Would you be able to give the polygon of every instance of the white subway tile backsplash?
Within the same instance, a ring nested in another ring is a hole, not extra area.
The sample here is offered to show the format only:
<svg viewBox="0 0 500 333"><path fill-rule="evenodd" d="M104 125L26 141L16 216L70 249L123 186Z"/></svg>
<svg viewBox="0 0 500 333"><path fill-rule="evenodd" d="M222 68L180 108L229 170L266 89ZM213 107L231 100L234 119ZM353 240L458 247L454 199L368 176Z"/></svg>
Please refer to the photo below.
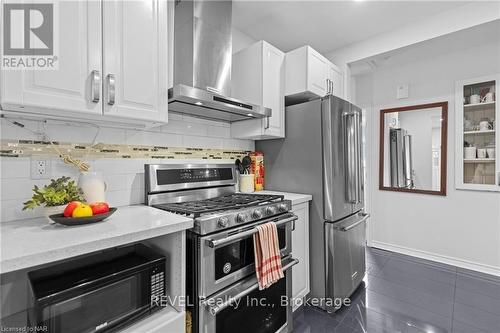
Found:
<svg viewBox="0 0 500 333"><path fill-rule="evenodd" d="M200 148L223 148L224 146L224 140L221 138L217 138L205 137L185 135L183 138L183 146L187 147Z"/></svg>
<svg viewBox="0 0 500 333"><path fill-rule="evenodd" d="M127 187L127 183L128 175L124 174L113 174L105 173L103 176L107 191L114 191L125 190L129 187Z"/></svg>
<svg viewBox="0 0 500 333"><path fill-rule="evenodd" d="M28 178L8 178L1 180L1 200L10 200L17 199L24 200L32 196L32 189L35 184L40 186L41 180L32 180Z"/></svg>
<svg viewBox="0 0 500 333"><path fill-rule="evenodd" d="M0 158L0 173L2 179L7 178L30 178L30 158Z"/></svg>
<svg viewBox="0 0 500 333"><path fill-rule="evenodd" d="M216 137L225 138L230 137L230 129L229 127L213 126L208 126L208 130L207 135L211 137Z"/></svg>
<svg viewBox="0 0 500 333"><path fill-rule="evenodd" d="M152 145L168 147L205 148L240 150L254 150L254 141L231 139L230 132L230 124L170 113L169 124L146 130L100 127L95 143L142 145ZM107 200L113 206L119 206L144 203L144 163L209 163L214 161L198 159L189 160L185 159L115 158L82 158L95 171L101 171L107 186ZM30 157L13 158L1 157L0 162L1 185L0 198L1 222L34 217L43 215L43 209L39 208L32 211L22 211L22 204L32 196L32 189L35 184L42 186L49 183L50 179L32 180L30 173ZM25 129L13 125L4 119L1 123L0 137L4 139L25 140L49 140L65 142L91 143L97 132L97 128L88 124L51 121L46 123L21 119L17 120L25 125ZM58 157L52 157L49 177L54 178L69 176L78 181L79 170L62 162ZM216 160L217 163L233 163L233 160ZM42 133L45 135L35 135L32 131Z"/></svg>
<svg viewBox="0 0 500 333"><path fill-rule="evenodd" d="M29 210L22 210L23 204L27 199L23 200L16 199L12 200L7 200L2 197L0 215L0 222L6 222L14 220L23 219L33 218L37 216L41 216L43 213L41 209Z"/></svg>
<svg viewBox="0 0 500 333"><path fill-rule="evenodd" d="M148 131L126 130L126 144L149 145L155 145L177 147L182 147L182 135L178 134L173 134L161 132Z"/></svg>
<svg viewBox="0 0 500 333"><path fill-rule="evenodd" d="M133 189L144 189L145 184L144 181L144 172L140 173L127 174L126 184L126 188Z"/></svg>
<svg viewBox="0 0 500 333"><path fill-rule="evenodd" d="M208 131L208 127L206 124L200 123L188 122L176 120L171 120L173 121L169 121L168 125L162 126L162 131L168 133L185 135L189 135L206 136Z"/></svg>

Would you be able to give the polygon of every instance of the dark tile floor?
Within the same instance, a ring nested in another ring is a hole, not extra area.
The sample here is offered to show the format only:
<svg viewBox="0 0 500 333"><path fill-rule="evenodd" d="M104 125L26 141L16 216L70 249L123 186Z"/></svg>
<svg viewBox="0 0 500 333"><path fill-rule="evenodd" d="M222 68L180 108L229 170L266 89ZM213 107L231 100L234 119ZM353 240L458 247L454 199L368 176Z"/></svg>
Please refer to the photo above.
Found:
<svg viewBox="0 0 500 333"><path fill-rule="evenodd" d="M342 308L332 315L316 308L305 306L295 313L294 326L294 333L314 333L318 332L347 333L447 333L500 333L500 278L416 258L376 249L367 248L367 272L364 281L351 298L351 306Z"/></svg>

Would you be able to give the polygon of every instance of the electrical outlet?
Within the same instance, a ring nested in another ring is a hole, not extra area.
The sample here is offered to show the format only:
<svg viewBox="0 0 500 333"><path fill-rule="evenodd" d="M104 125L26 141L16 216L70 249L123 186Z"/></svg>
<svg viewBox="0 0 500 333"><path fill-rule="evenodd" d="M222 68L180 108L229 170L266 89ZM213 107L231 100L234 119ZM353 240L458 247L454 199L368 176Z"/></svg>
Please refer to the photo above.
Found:
<svg viewBox="0 0 500 333"><path fill-rule="evenodd" d="M31 178L34 179L45 179L50 178L51 175L50 170L50 159L36 157L31 159Z"/></svg>

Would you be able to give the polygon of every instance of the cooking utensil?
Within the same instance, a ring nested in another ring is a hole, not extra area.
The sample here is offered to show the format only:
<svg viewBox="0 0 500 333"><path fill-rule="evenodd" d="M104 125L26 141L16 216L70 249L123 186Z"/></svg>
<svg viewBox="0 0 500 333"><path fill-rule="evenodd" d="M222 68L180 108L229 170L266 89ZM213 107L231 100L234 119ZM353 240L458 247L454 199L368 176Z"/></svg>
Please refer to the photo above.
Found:
<svg viewBox="0 0 500 333"><path fill-rule="evenodd" d="M237 169L240 174L244 174L244 170L245 171L242 165L242 163L240 159L236 159L235 164Z"/></svg>
<svg viewBox="0 0 500 333"><path fill-rule="evenodd" d="M251 173L250 172L250 169L252 161L250 157L251 156L245 156L242 160L242 165L244 169L244 173L247 174Z"/></svg>

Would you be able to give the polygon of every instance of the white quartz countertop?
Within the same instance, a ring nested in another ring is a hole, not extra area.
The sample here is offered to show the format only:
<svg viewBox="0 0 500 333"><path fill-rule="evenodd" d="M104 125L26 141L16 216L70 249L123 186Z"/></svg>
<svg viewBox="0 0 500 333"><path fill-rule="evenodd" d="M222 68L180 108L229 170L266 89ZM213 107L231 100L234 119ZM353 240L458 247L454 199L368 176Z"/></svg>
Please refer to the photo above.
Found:
<svg viewBox="0 0 500 333"><path fill-rule="evenodd" d="M292 201L292 205L296 205L302 203L307 202L312 200L312 195L308 194L291 193L287 192L275 191L271 191L263 190L265 191L259 191L254 193L257 194L263 194L280 195L284 195L285 200L290 200Z"/></svg>
<svg viewBox="0 0 500 333"><path fill-rule="evenodd" d="M107 219L97 223L79 226L67 226L56 224L50 224L46 218L39 218L13 221L0 224L1 251L0 256L0 272L4 273L48 263L109 248L169 234L192 228L193 219L167 212L155 208L142 205L119 207L117 211Z"/></svg>

